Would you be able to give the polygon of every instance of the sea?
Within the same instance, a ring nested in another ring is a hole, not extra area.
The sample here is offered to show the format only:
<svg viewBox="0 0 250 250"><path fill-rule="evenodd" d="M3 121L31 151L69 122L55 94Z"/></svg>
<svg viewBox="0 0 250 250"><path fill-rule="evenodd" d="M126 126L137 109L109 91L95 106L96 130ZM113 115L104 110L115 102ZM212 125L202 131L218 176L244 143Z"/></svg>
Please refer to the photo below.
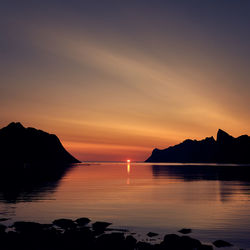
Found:
<svg viewBox="0 0 250 250"><path fill-rule="evenodd" d="M47 174L42 177L39 172L39 178L32 175L13 179L11 175L4 177L4 181L0 186L0 219L2 224L10 225L15 221L34 221L44 223L49 223L55 219L64 218L76 219L80 217L87 217L94 221L103 221L112 222L111 228L118 229L126 229L133 233L139 240L156 242L162 239L165 234L173 233L181 234L177 232L184 227L192 229L190 236L200 240L204 243L210 244L219 239L231 242L235 246L227 249L250 249L250 165L222 164L179 164L131 162L85 162L64 167L59 171L53 171L52 177ZM146 234L151 231L160 234L154 239L149 239Z"/></svg>

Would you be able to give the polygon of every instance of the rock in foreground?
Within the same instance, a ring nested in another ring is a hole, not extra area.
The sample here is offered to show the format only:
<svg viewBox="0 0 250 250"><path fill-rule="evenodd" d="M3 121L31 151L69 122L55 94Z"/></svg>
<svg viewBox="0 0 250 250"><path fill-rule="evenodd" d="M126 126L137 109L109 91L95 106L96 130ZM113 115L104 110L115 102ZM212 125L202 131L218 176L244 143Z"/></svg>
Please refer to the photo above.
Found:
<svg viewBox="0 0 250 250"><path fill-rule="evenodd" d="M217 240L213 242L214 246L216 246L218 248L225 247L229 247L234 246L232 244L223 240Z"/></svg>
<svg viewBox="0 0 250 250"><path fill-rule="evenodd" d="M128 232L111 232L106 229L112 223L104 222L96 222L91 225L93 226L83 226L84 222L88 224L91 221L87 218L83 217L74 221L70 219L60 219L54 220L52 224L42 224L35 222L16 222L8 228L2 224L0 228L1 249L6 250L22 249L29 250L78 250L82 249L87 250L151 250L213 250L213 246L202 244L199 240L186 236L181 236L174 234L165 235L163 241L155 244L153 244L143 241L139 241ZM104 230L100 234L99 233L100 230ZM151 234L157 235L155 232ZM82 223L78 224L80 220Z"/></svg>
<svg viewBox="0 0 250 250"><path fill-rule="evenodd" d="M158 234L153 232L150 232L148 233L147 234L148 237L153 237L158 236Z"/></svg>
<svg viewBox="0 0 250 250"><path fill-rule="evenodd" d="M190 229L184 228L178 231L179 232L183 234L188 234L192 232L192 229Z"/></svg>

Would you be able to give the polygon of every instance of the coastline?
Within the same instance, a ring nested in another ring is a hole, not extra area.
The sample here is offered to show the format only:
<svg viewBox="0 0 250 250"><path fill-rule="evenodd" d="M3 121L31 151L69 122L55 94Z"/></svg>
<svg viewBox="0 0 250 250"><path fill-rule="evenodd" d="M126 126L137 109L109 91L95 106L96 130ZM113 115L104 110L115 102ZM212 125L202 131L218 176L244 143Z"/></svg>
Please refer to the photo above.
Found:
<svg viewBox="0 0 250 250"><path fill-rule="evenodd" d="M72 249L70 250L81 249L97 250L106 249L137 250L165 250L190 250L194 249L199 250L207 250L218 249L215 247L227 247L232 246L230 243L222 240L218 240L209 244L201 242L197 239L190 236L192 229L181 229L177 232L169 234L165 234L163 238L159 237L159 234L151 231L144 236L137 238L141 235L122 228L113 228L112 223L100 221L94 222L84 216L75 220L67 219L57 219L48 224L42 224L37 222L25 221L18 221L9 226L4 225L4 222L8 219L0 218L0 234L2 249L25 249L29 250L52 249Z"/></svg>

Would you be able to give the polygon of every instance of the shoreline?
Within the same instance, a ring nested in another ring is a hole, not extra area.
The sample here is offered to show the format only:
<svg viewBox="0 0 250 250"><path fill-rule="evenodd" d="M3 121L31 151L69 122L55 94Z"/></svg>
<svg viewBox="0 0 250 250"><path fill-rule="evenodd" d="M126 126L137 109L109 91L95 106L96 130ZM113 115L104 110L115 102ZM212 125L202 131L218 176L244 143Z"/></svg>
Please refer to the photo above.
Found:
<svg viewBox="0 0 250 250"><path fill-rule="evenodd" d="M137 233L121 228L112 228L112 223L103 221L91 222L91 220L85 217L74 220L68 219L57 219L48 224L44 224L30 221L17 221L9 226L3 224L6 219L0 219L0 227L1 249L5 250L20 249L35 250L50 249L57 250L68 249L73 250L78 249L97 250L101 249L134 250L195 250L207 250L218 249L215 247L227 247L232 246L230 243L222 240L218 240L209 244L205 244L194 238L188 235L192 232L192 229L185 228L180 230L177 233L165 234L162 240L158 233L152 232L148 232L145 238L138 239Z"/></svg>

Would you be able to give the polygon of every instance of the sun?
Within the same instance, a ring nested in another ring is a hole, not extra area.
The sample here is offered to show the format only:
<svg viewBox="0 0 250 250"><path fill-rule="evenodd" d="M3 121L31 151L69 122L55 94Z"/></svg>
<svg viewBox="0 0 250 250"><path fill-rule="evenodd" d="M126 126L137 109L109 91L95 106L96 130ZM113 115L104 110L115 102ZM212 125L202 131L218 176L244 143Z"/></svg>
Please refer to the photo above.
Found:
<svg viewBox="0 0 250 250"><path fill-rule="evenodd" d="M127 163L130 163L132 161L129 159L127 159Z"/></svg>

